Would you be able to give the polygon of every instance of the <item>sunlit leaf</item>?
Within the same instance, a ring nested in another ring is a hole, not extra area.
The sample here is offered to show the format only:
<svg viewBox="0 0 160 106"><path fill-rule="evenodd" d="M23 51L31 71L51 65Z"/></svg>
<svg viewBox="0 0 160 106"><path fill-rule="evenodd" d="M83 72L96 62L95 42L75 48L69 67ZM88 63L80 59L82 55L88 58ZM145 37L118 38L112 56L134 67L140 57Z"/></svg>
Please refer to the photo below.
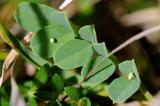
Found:
<svg viewBox="0 0 160 106"><path fill-rule="evenodd" d="M28 105L31 106L38 106L38 105L35 99L31 97L29 97L28 100Z"/></svg>
<svg viewBox="0 0 160 106"><path fill-rule="evenodd" d="M5 60L5 58L6 58L8 53L4 51L0 51L0 60Z"/></svg>

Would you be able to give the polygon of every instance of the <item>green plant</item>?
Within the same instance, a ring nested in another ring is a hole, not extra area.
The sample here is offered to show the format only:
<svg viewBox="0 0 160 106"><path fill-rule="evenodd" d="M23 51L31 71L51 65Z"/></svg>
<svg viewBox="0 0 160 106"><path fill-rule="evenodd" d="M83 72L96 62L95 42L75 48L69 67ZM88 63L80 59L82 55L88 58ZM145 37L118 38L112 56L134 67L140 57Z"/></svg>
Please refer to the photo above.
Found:
<svg viewBox="0 0 160 106"><path fill-rule="evenodd" d="M126 101L130 97L141 88L141 82L136 65L134 60L129 60L119 63L117 61L113 55L107 50L104 42L99 43L96 37L96 33L93 25L88 25L81 28L75 27L67 18L65 14L47 6L40 4L28 3L24 3L20 3L15 13L15 19L18 24L23 28L29 32L32 32L33 34L29 47L26 46L14 36L4 28L2 24L0 24L0 33L6 41L12 48L16 50L18 54L37 68L37 72L33 80L27 82L23 84L19 87L22 93L23 97L27 99L27 103L32 106L37 104L36 97L40 100L44 100L48 101L45 105L51 106L56 105L60 106L64 105L83 106L91 106L91 102L87 95L88 93L93 92L97 94L96 88L101 86L100 91L105 90L106 94L112 99L113 103L117 103ZM113 75L116 69L116 65L121 72L120 77L116 78L110 83L103 83ZM147 92L147 96L143 93L147 100L151 99L151 95ZM80 67L82 68L80 74L75 70ZM15 85L12 78L12 89ZM67 76L71 76L77 80L75 81L69 77ZM18 59L17 58L14 63L17 68L16 63ZM1 82L3 79L3 75L2 73ZM145 91L142 88L141 91ZM5 71L3 67L3 72Z"/></svg>

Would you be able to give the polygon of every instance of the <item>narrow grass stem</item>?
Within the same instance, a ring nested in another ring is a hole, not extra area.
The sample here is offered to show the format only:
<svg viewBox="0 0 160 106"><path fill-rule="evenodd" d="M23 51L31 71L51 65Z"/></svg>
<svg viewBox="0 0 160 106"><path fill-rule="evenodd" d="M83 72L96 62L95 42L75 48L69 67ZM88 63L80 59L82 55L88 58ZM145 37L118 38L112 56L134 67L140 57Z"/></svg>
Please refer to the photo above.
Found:
<svg viewBox="0 0 160 106"><path fill-rule="evenodd" d="M147 101L148 101L152 100L153 96L152 95L146 88L142 83L140 90L140 91Z"/></svg>

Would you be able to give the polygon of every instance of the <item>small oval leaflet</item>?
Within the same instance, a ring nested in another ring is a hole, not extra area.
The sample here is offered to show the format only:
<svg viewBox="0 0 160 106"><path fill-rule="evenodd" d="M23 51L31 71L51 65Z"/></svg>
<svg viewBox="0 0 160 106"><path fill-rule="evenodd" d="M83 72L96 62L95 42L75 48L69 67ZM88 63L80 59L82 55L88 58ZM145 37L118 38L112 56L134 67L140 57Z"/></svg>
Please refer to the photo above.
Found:
<svg viewBox="0 0 160 106"><path fill-rule="evenodd" d="M88 42L83 40L75 39L70 41L69 41L64 44L59 48L58 49L55 53L55 57L54 60L56 65L63 69L71 69L79 67L84 65L91 56L92 56L93 52L92 45Z"/></svg>
<svg viewBox="0 0 160 106"><path fill-rule="evenodd" d="M116 78L116 79L112 81L108 88L108 93L110 98L112 99L113 103L121 103L125 101L130 97L138 90L140 86L140 82L136 79L132 79L128 80L127 78L119 77L121 78Z"/></svg>
<svg viewBox="0 0 160 106"><path fill-rule="evenodd" d="M82 78L88 77L87 76L90 72L88 71L92 70L92 74L91 75L87 80L88 83L92 84L97 85L108 79L114 72L115 70L115 64L111 61L113 60L107 59L105 59L105 61L103 56L100 56L94 59L92 59L85 64L82 69L81 74ZM96 68L93 68L94 67Z"/></svg>

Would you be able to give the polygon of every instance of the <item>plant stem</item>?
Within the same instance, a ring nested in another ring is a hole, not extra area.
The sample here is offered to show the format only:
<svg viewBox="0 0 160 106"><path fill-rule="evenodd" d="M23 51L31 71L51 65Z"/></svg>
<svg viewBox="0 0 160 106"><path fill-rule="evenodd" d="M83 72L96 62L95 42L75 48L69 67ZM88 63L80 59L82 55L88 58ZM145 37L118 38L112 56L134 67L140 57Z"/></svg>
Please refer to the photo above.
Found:
<svg viewBox="0 0 160 106"><path fill-rule="evenodd" d="M142 94L146 99L148 101L152 100L153 96L152 95L146 88L142 83L140 90L140 91Z"/></svg>
<svg viewBox="0 0 160 106"><path fill-rule="evenodd" d="M138 34L137 34L130 38L126 41L117 47L108 54L108 58L109 57L114 54L116 53L130 44L146 36L151 35L154 33L159 32L160 30L160 25L155 27L154 27L144 31Z"/></svg>

